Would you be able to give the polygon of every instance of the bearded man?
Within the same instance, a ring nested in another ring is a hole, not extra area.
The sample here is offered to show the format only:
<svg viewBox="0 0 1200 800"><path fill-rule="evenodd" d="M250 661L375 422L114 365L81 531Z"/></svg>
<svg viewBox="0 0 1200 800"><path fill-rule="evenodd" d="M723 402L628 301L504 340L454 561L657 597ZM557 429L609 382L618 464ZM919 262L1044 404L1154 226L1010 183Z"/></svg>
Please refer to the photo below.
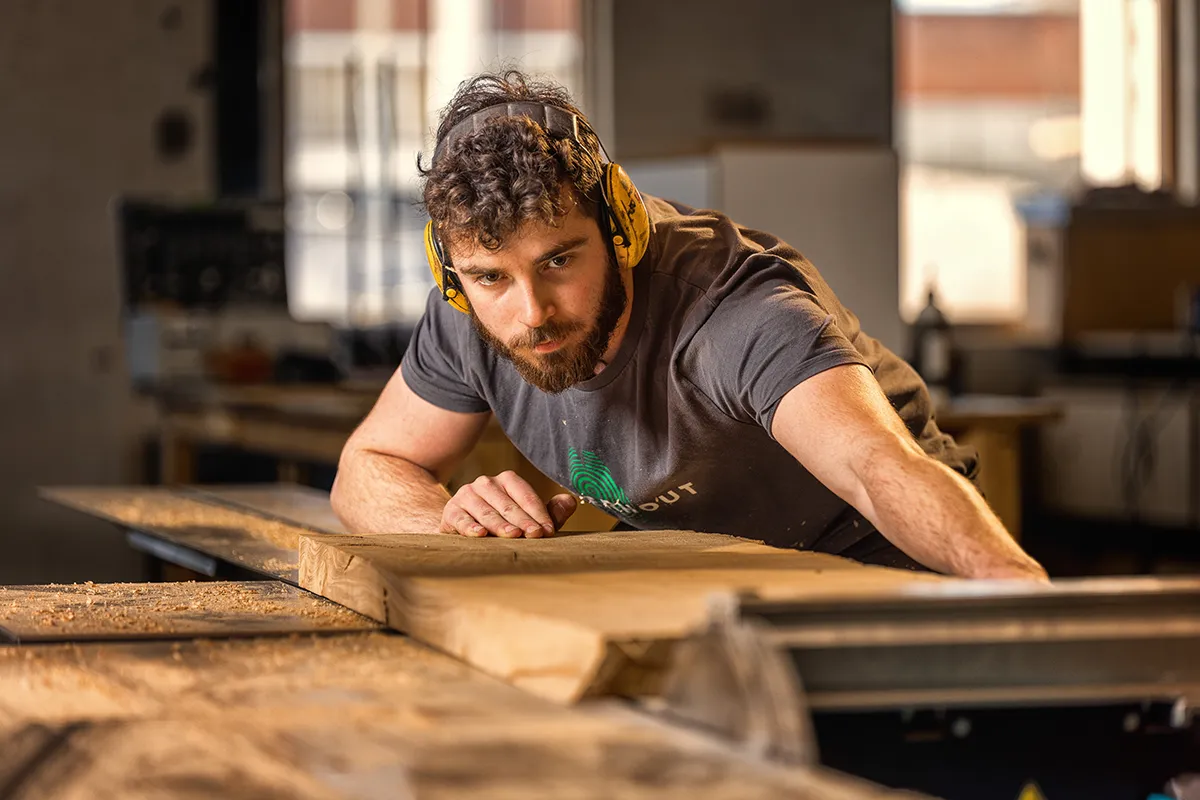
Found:
<svg viewBox="0 0 1200 800"><path fill-rule="evenodd" d="M1014 542L973 485L977 457L937 429L926 386L910 366L866 333L808 260L779 238L740 226L722 214L639 194L618 165L609 162L591 125L562 88L510 72L478 77L464 84L441 116L434 158L423 171L428 259L437 283L402 363L369 415L346 444L332 494L334 509L352 532L426 531L469 536L552 536L582 501L593 502L633 529L688 529L744 536L778 546L817 550L869 563L974 577L1046 578L1045 571ZM518 449L544 474L575 491L545 500L513 472L480 477L451 497L442 484L474 445L492 414Z"/></svg>

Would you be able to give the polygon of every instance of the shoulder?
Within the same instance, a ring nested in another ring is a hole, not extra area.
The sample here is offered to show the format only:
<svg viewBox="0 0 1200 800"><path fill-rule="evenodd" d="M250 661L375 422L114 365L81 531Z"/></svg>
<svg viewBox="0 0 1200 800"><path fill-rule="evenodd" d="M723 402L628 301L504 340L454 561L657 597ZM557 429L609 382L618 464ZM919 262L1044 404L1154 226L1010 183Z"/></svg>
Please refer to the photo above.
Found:
<svg viewBox="0 0 1200 800"><path fill-rule="evenodd" d="M492 354L478 335L468 314L457 310L442 299L440 291L435 288L430 291L424 312L412 332L405 359L417 365L427 365L432 368L448 369L464 380L491 369L490 359Z"/></svg>
<svg viewBox="0 0 1200 800"><path fill-rule="evenodd" d="M819 279L814 268L795 248L772 234L741 225L720 211L694 208L648 195L646 201L653 227L651 254L653 275L701 291L710 305L716 305L729 295L768 279L783 281L805 291L813 291L813 278Z"/></svg>
<svg viewBox="0 0 1200 800"><path fill-rule="evenodd" d="M676 345L684 374L712 375L725 369L722 365L761 362L763 367L775 358L800 363L836 350L840 358L858 359L850 340L858 336L857 324L813 266L800 252L777 236L742 225L719 211L694 208L652 197L647 203L654 226L653 275L672 287L669 303L681 329Z"/></svg>

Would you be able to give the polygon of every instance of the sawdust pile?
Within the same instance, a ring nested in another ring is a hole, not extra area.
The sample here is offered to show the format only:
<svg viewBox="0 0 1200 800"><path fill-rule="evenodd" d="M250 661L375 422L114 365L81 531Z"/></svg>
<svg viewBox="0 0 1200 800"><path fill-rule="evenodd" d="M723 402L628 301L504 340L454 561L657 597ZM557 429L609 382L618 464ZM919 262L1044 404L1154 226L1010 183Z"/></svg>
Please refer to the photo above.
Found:
<svg viewBox="0 0 1200 800"><path fill-rule="evenodd" d="M367 621L353 611L279 582L191 582L140 584L98 584L92 583L27 587L0 587L0 625L21 638L53 634L81 636L95 635L196 633L198 627L207 627L217 634L222 627L261 622L266 629L274 621L284 624L296 624L295 617L305 620L301 627L361 627Z"/></svg>

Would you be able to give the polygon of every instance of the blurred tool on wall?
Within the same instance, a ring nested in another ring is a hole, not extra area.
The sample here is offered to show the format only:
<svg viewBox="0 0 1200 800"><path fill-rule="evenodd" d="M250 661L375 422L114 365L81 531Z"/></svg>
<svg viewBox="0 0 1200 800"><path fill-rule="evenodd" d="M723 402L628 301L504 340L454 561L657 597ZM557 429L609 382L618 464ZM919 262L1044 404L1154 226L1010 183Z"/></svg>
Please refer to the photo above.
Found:
<svg viewBox="0 0 1200 800"><path fill-rule="evenodd" d="M333 332L327 324L298 322L288 312L282 204L263 201L226 201L191 205L122 198L115 206L123 279L123 318L130 375L135 387L146 392L201 383L327 382L340 376L331 359Z"/></svg>

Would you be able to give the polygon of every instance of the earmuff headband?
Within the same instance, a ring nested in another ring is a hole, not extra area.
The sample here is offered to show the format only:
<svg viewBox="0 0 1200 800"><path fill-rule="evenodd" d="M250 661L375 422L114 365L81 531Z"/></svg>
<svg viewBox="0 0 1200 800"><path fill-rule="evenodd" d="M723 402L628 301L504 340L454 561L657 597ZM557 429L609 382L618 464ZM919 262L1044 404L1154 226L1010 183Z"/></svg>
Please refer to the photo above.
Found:
<svg viewBox="0 0 1200 800"><path fill-rule="evenodd" d="M530 101L521 101L491 106L474 113L451 128L435 147L432 164L436 164L445 150L455 142L480 130L488 121L499 118L514 118L524 116L539 124L548 132L560 137L579 141L581 130L580 120L577 115L557 107Z"/></svg>

